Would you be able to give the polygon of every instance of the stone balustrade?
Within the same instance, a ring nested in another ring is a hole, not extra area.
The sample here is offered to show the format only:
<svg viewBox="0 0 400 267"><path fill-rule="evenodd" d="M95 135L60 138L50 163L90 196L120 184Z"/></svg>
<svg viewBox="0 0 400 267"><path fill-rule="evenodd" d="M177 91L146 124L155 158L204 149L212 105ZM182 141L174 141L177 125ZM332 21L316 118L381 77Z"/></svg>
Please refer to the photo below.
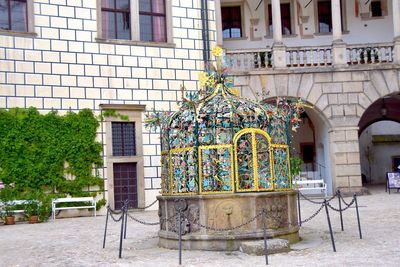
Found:
<svg viewBox="0 0 400 267"><path fill-rule="evenodd" d="M400 55L395 55L394 43L377 43L375 44L368 44L346 45L345 52L343 56L348 65L373 64L395 63L400 61L396 60ZM316 46L314 47L285 47L286 58L285 59L287 68L299 68L322 67L330 67L336 63L333 54L333 46ZM226 63L232 71L242 71L267 70L276 67L274 60L273 49L267 47L266 49L232 50L226 51Z"/></svg>

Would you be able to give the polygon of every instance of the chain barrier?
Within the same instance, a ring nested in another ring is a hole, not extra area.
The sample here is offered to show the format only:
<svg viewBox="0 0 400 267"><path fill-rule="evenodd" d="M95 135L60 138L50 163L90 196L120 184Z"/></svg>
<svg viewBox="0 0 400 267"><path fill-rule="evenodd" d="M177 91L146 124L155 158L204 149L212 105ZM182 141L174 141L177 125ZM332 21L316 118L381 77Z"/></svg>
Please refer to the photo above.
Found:
<svg viewBox="0 0 400 267"><path fill-rule="evenodd" d="M327 203L328 207L337 212L342 212L346 210L352 206L354 204L355 200L353 197L353 199L350 203L346 204L348 203L343 203L347 206L345 208L341 209L336 208L332 206L328 201Z"/></svg>
<svg viewBox="0 0 400 267"><path fill-rule="evenodd" d="M128 213L127 212L128 217L133 220L141 224L146 225L152 226L156 225L160 225L160 222L146 222L142 220L138 219L134 217Z"/></svg>
<svg viewBox="0 0 400 267"><path fill-rule="evenodd" d="M301 196L306 200L314 204L324 204L325 199L324 201L316 201L309 198L304 195L299 191L300 196ZM333 196L327 199L326 200L328 202L332 200L336 197L338 193L335 193Z"/></svg>
<svg viewBox="0 0 400 267"><path fill-rule="evenodd" d="M340 197L343 202L346 206L351 206L354 202L355 201L354 196L351 202L349 203L347 203L344 199L342 195L340 195Z"/></svg>
<svg viewBox="0 0 400 267"><path fill-rule="evenodd" d="M127 216L131 219L141 224L146 225L152 226L157 225L159 225L168 221L169 222L175 218L178 216L176 214L168 218L163 218L158 222L147 222L143 220L141 220L132 216L131 214L127 213Z"/></svg>
<svg viewBox="0 0 400 267"><path fill-rule="evenodd" d="M122 210L120 212L116 212L110 208L108 206L108 211L107 211L114 222L119 222L121 221L123 217ZM118 219L113 216L115 215L119 215L120 213L121 215Z"/></svg>
<svg viewBox="0 0 400 267"><path fill-rule="evenodd" d="M301 224L306 223L313 219L315 217L320 213L324 206L324 203L322 203L319 209L314 212L310 217L306 219L301 221Z"/></svg>
<svg viewBox="0 0 400 267"><path fill-rule="evenodd" d="M152 206L159 201L158 200L157 198L155 201L154 201L150 204L144 207L140 208L133 208L136 210L144 210L151 207ZM130 200L126 200L124 205L127 205L128 206L130 202L133 202Z"/></svg>
<svg viewBox="0 0 400 267"><path fill-rule="evenodd" d="M213 231L219 232L228 231L232 231L238 229L247 225L254 221L261 216L264 212L264 211L259 212L256 216L249 220L237 226L232 227L228 228L216 228L201 224L202 223L190 222L194 225L196 225L202 228Z"/></svg>

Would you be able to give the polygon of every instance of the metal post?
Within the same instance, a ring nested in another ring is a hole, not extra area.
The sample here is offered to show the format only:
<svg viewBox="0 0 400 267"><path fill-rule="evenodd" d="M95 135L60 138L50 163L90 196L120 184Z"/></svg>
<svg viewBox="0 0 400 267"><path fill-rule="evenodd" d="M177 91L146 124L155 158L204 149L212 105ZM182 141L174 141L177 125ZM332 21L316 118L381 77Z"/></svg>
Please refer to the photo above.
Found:
<svg viewBox="0 0 400 267"><path fill-rule="evenodd" d="M264 250L266 265L268 265L268 259L267 242L266 225L266 211L264 208L262 212L263 228L264 245Z"/></svg>
<svg viewBox="0 0 400 267"><path fill-rule="evenodd" d="M124 228L125 216L124 218L125 214L125 209L123 206L122 210L121 227L120 239L119 254L119 258L123 257L122 256L122 248L123 238Z"/></svg>
<svg viewBox="0 0 400 267"><path fill-rule="evenodd" d="M358 224L359 232L360 239L362 239L362 235L360 222L359 213L357 198L357 195L355 194L353 195L356 207L356 211Z"/></svg>
<svg viewBox="0 0 400 267"><path fill-rule="evenodd" d="M337 190L337 192L339 203L340 220L341 222L341 231L344 231L343 218L342 213L341 198L341 194L340 190Z"/></svg>
<svg viewBox="0 0 400 267"><path fill-rule="evenodd" d="M336 251L335 243L334 239L331 223L328 209L327 202L328 201L324 200L324 204L322 204L326 206L325 207L327 218L329 228L331 239L333 250L335 253Z"/></svg>
<svg viewBox="0 0 400 267"><path fill-rule="evenodd" d="M179 243L179 265L183 264L182 263L182 229L181 225L182 227L181 220L181 209L179 209L178 212L178 225L179 223L178 227Z"/></svg>
<svg viewBox="0 0 400 267"><path fill-rule="evenodd" d="M124 225L124 239L126 239L127 224L128 212L127 206L126 208L125 220Z"/></svg>
<svg viewBox="0 0 400 267"><path fill-rule="evenodd" d="M109 212L109 207L107 207L107 211L106 220L104 233L103 244L103 250L105 247L106 238L108 223L109 214L110 210Z"/></svg>
<svg viewBox="0 0 400 267"><path fill-rule="evenodd" d="M299 226L301 226L301 213L300 198L300 193L298 190L297 200L298 198L298 212Z"/></svg>

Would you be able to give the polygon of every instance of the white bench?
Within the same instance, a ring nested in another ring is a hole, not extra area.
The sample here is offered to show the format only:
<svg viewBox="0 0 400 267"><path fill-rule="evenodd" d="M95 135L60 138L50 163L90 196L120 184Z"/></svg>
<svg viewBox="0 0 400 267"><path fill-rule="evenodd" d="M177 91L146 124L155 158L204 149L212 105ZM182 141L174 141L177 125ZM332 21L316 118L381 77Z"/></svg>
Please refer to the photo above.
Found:
<svg viewBox="0 0 400 267"><path fill-rule="evenodd" d="M71 209L93 209L94 211L94 216L96 216L96 203L93 197L68 197L66 198L61 198L53 199L52 202L52 217L55 221L56 215L56 211ZM73 203L75 202L89 202L90 204L91 205L81 206L59 207L57 207L57 204L64 203Z"/></svg>
<svg viewBox="0 0 400 267"><path fill-rule="evenodd" d="M39 203L39 201L37 200L11 200L13 201L1 202L0 203L0 211L2 211L4 210L6 206L15 206L22 205L24 206L32 203L33 202ZM15 213L23 213L26 211L23 209L13 209L12 212Z"/></svg>
<svg viewBox="0 0 400 267"><path fill-rule="evenodd" d="M306 193L313 194L324 194L325 197L327 197L327 186L323 179L319 180L297 180L293 181L294 187L299 190L302 194L308 194Z"/></svg>

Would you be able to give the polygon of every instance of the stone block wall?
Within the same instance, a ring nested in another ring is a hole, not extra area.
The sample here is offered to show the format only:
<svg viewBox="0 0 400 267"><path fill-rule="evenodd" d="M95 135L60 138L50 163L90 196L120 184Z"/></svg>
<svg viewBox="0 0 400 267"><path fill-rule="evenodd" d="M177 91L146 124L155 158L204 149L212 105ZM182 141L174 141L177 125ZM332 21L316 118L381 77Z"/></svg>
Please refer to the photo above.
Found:
<svg viewBox="0 0 400 267"><path fill-rule="evenodd" d="M86 107L100 113L100 104L139 104L146 105L146 110L175 110L180 99L180 85L184 85L189 90L197 90L197 82L198 72L204 69L202 50L202 30L200 1L167 0L171 3L172 42L163 44L128 41L98 40L97 0L33 0L33 29L28 33L12 33L0 30L0 108L11 108L15 107L26 108L32 106L43 112L47 112L53 109L63 113L69 110L77 111ZM160 148L159 135L144 130L142 137L144 160L144 173L147 204L152 202L160 189ZM215 40L214 2L209 0L210 37L213 44ZM102 126L99 130L99 140L105 142L106 136ZM102 172L107 181L105 167Z"/></svg>
<svg viewBox="0 0 400 267"><path fill-rule="evenodd" d="M338 69L330 68L308 68L293 70L261 71L246 73L235 73L235 86L241 88L241 94L246 97L255 99L259 94L268 97L284 96L295 97L300 97L308 103L313 105L313 110L321 117L327 128L329 135L330 158L325 160L331 165L331 174L333 189L339 187L356 188L361 186L361 174L358 129L358 124L362 115L371 104L380 98L387 95L400 92L400 68L392 64L385 65L359 66Z"/></svg>

